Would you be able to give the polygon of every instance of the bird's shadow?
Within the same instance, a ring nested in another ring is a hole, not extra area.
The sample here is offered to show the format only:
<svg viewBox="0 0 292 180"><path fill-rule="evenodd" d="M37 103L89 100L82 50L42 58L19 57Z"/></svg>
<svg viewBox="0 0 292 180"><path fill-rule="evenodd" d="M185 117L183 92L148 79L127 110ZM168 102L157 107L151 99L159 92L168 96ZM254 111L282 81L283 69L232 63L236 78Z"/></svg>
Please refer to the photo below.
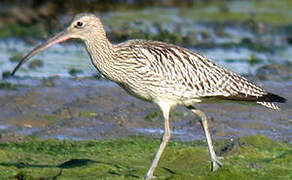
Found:
<svg viewBox="0 0 292 180"><path fill-rule="evenodd" d="M63 168L64 169L68 169L85 166L91 164L102 164L112 166L119 169L129 169L129 167L124 167L117 163L111 163L107 162L99 161L88 159L72 159L57 165L37 164L32 164L24 162L4 162L0 163L0 166L13 167L20 168L18 169L27 168L60 168L60 172L56 175L50 178L52 179L56 179L62 175ZM16 179L23 179L22 176L24 176L20 173L15 176ZM130 176L135 178L139 178L139 176L131 174L127 174L126 176Z"/></svg>
<svg viewBox="0 0 292 180"><path fill-rule="evenodd" d="M108 163L102 162L89 159L72 159L58 165L54 165L32 164L24 162L4 162L0 163L1 166L11 167L13 166L19 168L57 168L66 169L78 167L84 166L90 164L96 163L105 164L110 164Z"/></svg>

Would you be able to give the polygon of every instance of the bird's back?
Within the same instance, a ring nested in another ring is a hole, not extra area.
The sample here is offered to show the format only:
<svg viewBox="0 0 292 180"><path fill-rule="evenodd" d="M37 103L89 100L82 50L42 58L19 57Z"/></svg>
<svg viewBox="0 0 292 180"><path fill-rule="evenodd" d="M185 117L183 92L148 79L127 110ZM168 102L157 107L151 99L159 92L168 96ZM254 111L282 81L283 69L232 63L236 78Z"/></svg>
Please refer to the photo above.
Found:
<svg viewBox="0 0 292 180"><path fill-rule="evenodd" d="M176 101L182 104L189 104L206 100L211 98L244 101L253 101L274 109L278 109L278 107L270 102L284 102L285 98L269 93L261 88L248 81L247 79L228 70L216 64L207 58L184 48L170 44L155 41L137 40L131 40L117 45L117 56L116 67L124 67L125 71L121 75L122 80L120 85L133 94L144 99L151 100L157 98L162 98Z"/></svg>

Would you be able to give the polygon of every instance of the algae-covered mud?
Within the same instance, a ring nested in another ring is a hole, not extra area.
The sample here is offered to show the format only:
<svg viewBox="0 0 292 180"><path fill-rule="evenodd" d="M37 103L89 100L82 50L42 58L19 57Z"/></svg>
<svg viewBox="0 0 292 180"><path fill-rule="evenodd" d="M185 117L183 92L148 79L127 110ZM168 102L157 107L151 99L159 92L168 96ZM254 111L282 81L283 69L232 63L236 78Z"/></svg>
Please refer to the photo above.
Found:
<svg viewBox="0 0 292 180"><path fill-rule="evenodd" d="M133 38L149 39L163 41L183 46L210 58L219 64L246 77L269 91L285 97L289 102L280 106L282 111L274 111L257 105L232 103L202 104L195 106L206 112L209 117L211 133L215 142L217 154L224 157L224 166L214 173L210 173L210 162L204 134L197 117L183 107L175 108L171 115L172 139L163 156L155 175L160 179L292 179L292 102L292 29L291 0L276 1L272 0L252 1L196 1L139 1L86 1L82 5L70 0L62 4L57 1L40 1L28 0L23 6L16 1L4 1L0 3L0 72L2 76L0 82L0 179L141 179L145 174L159 145L159 139L163 131L163 118L157 106L137 99L129 95L114 83L103 78L91 64L87 53L81 42L73 41L56 45L34 57L19 70L14 78L9 77L10 72L21 58L35 46L70 22L72 15L81 12L92 12L98 15L104 23L109 39L115 44Z"/></svg>
<svg viewBox="0 0 292 180"><path fill-rule="evenodd" d="M20 143L0 143L0 179L90 179L142 179L152 159L156 149L160 141L141 137L126 138L94 141L58 141L53 139L43 140L34 138ZM184 142L170 142L161 159L161 163L156 170L155 175L158 179L256 179L292 179L292 148L291 144L280 143L263 136L249 136L232 140L216 141L217 153L224 158L224 166L215 172L211 172L208 152L206 144L202 141Z"/></svg>

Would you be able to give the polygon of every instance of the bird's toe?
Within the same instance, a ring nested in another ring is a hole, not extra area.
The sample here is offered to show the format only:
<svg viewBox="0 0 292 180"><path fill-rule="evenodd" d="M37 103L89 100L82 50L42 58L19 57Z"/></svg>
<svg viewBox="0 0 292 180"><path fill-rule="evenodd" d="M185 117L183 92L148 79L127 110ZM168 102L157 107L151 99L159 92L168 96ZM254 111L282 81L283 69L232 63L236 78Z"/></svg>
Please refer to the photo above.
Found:
<svg viewBox="0 0 292 180"><path fill-rule="evenodd" d="M219 167L223 166L223 162L222 164L219 160L221 159L221 160L225 158L221 157L217 157L213 159L212 160L212 171L216 171Z"/></svg>
<svg viewBox="0 0 292 180"><path fill-rule="evenodd" d="M156 178L156 176L150 175L151 176L146 175L145 178L147 180L148 180Z"/></svg>

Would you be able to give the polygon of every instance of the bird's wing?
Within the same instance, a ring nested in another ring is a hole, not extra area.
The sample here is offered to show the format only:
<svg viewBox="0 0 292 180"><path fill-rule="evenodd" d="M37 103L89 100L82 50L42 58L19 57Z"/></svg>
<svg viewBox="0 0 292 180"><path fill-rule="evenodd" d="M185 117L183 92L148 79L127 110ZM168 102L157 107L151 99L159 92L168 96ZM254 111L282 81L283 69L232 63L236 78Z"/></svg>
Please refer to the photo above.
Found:
<svg viewBox="0 0 292 180"><path fill-rule="evenodd" d="M187 49L173 45L159 42L149 41L139 48L141 52L147 58L153 71L164 74L169 83L173 83L180 88L186 89L193 92L194 96L201 97L215 97L232 100L239 100L261 102L281 102L285 101L284 98L268 92L252 83L245 78L230 71L216 64L207 58L202 56Z"/></svg>

